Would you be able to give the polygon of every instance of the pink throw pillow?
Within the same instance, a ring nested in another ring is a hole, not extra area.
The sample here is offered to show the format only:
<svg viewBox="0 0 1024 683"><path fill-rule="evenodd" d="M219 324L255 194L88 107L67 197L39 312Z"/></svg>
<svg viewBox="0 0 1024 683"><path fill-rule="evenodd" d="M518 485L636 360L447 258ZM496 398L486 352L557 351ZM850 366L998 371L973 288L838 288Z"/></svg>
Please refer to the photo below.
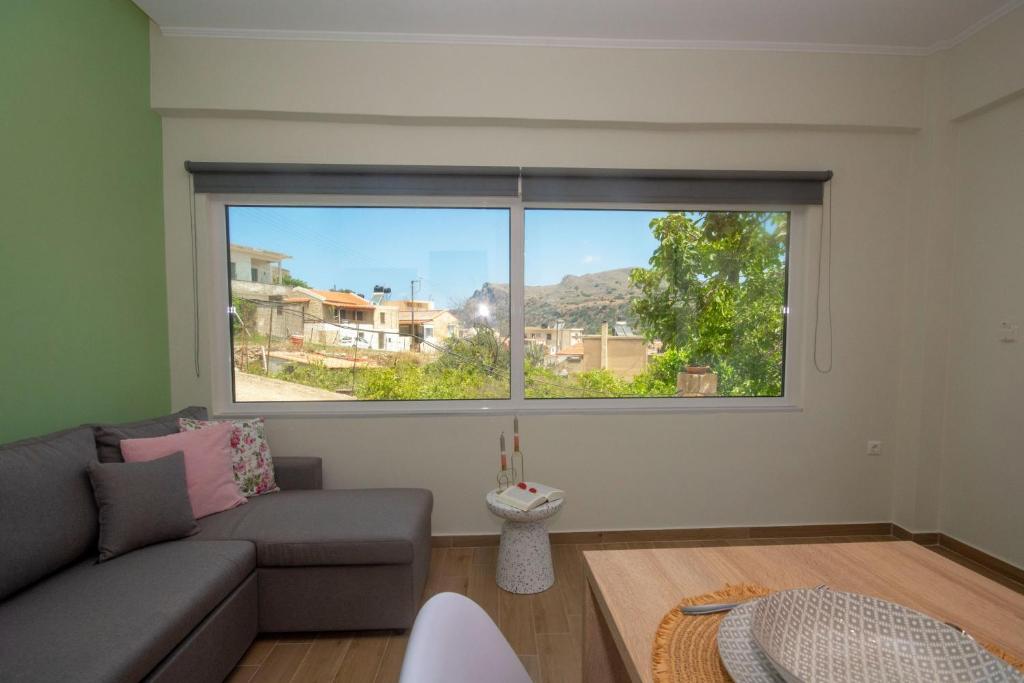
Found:
<svg viewBox="0 0 1024 683"><path fill-rule="evenodd" d="M120 446L126 462L151 461L179 451L184 452L186 482L193 515L197 519L238 506L248 501L242 496L233 474L231 445L232 425L225 423L205 429L152 438L121 440Z"/></svg>

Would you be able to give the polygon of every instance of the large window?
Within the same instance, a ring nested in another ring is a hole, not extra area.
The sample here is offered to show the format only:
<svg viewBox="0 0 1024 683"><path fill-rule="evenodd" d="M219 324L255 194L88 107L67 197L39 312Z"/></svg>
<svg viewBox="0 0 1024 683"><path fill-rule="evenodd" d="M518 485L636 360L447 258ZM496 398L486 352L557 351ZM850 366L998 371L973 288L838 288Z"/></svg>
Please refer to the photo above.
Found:
<svg viewBox="0 0 1024 683"><path fill-rule="evenodd" d="M504 411L788 409L799 405L801 341L809 297L805 258L808 227L819 218L829 171L683 171L486 167L442 167L188 163L195 189L208 203L216 286L211 297L213 405L219 413L283 412L340 414L427 413ZM200 334L196 335L196 368L200 369Z"/></svg>
<svg viewBox="0 0 1024 683"><path fill-rule="evenodd" d="M236 404L333 404L341 412L388 401L393 407L458 403L463 408L570 408L583 405L632 408L738 404L787 398L788 283L794 212L780 209L546 207L509 201L500 206L432 206L257 203L243 202L222 201L217 207L225 222L218 243L224 254L229 316L225 329L230 348L228 402Z"/></svg>
<svg viewBox="0 0 1024 683"><path fill-rule="evenodd" d="M529 209L525 210L525 395L526 399L619 398L783 397L786 293L790 214L778 211L673 211Z"/></svg>
<svg viewBox="0 0 1024 683"><path fill-rule="evenodd" d="M226 207L226 246L231 267L229 280L232 395L235 402L509 400L510 394L509 303L509 209L232 205Z"/></svg>

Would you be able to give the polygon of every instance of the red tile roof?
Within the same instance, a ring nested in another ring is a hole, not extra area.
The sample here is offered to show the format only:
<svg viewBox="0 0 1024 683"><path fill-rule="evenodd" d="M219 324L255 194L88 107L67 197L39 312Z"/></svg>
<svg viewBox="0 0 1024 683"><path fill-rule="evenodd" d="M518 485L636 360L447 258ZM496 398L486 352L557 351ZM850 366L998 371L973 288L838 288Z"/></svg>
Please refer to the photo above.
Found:
<svg viewBox="0 0 1024 683"><path fill-rule="evenodd" d="M308 290L312 291L324 299L324 303L331 306L352 309L374 310L374 304L353 293L347 292L337 292L321 290Z"/></svg>

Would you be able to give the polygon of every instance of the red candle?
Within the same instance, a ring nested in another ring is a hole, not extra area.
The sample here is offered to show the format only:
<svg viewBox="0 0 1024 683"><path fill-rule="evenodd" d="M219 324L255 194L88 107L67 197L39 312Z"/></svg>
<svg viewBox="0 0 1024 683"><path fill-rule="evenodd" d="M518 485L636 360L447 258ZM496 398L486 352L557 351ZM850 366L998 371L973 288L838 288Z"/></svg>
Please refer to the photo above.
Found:
<svg viewBox="0 0 1024 683"><path fill-rule="evenodd" d="M501 470L507 470L507 459L504 433L502 432L499 439L500 447L500 458Z"/></svg>
<svg viewBox="0 0 1024 683"><path fill-rule="evenodd" d="M520 452L520 444L519 425L518 416L515 416L514 421L514 452Z"/></svg>

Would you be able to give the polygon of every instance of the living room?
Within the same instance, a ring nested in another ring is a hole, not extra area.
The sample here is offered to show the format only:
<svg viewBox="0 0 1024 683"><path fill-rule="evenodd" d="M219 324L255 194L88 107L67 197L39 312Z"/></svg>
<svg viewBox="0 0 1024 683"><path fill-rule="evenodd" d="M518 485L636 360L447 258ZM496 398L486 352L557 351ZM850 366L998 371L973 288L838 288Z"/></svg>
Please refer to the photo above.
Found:
<svg viewBox="0 0 1024 683"><path fill-rule="evenodd" d="M1024 470L1020 420L1024 145L1024 15L1020 0L828 0L522 3L157 0L15 0L3 5L4 262L15 285L3 348L0 449L0 679L16 681L514 681L853 680L835 672L817 679L790 668L751 627L751 609L685 616L678 606L749 601L767 619L774 601L801 591L799 606L852 594L926 615L985 665L973 680L1014 680L1024 662ZM724 639L738 632L759 672L741 666Z"/></svg>

